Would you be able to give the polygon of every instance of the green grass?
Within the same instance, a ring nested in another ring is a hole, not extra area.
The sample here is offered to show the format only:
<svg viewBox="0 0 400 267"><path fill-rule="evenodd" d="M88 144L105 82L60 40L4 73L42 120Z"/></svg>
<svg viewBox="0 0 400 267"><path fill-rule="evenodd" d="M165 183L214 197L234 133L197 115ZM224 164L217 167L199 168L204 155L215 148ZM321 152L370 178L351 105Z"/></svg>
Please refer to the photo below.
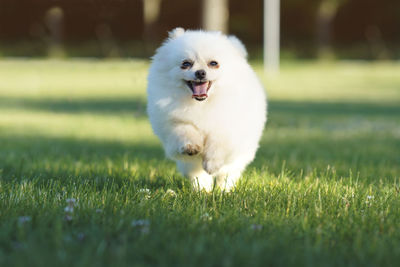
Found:
<svg viewBox="0 0 400 267"><path fill-rule="evenodd" d="M400 260L400 63L339 62L335 64L308 62L284 63L280 76L264 76L259 65L255 66L269 93L269 119L256 160L248 167L236 192L228 194L215 191L209 194L192 191L188 182L177 173L173 163L165 159L159 142L152 132L145 113L146 100L145 91L148 61L116 61L74 60L62 61L1 59L0 64L0 266L301 266L395 266ZM76 198L74 212L66 212L67 198Z"/></svg>

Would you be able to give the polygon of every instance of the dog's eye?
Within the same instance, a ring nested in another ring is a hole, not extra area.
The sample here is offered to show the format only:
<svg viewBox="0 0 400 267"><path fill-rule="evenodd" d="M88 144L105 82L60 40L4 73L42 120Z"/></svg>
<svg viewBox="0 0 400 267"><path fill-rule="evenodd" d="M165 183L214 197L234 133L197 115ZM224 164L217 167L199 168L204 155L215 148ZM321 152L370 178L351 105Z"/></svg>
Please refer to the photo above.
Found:
<svg viewBox="0 0 400 267"><path fill-rule="evenodd" d="M184 69L190 68L192 66L192 62L188 61L183 61L181 65L181 68Z"/></svg>
<svg viewBox="0 0 400 267"><path fill-rule="evenodd" d="M220 67L219 66L218 62L216 61L210 61L208 65L211 67L216 68Z"/></svg>

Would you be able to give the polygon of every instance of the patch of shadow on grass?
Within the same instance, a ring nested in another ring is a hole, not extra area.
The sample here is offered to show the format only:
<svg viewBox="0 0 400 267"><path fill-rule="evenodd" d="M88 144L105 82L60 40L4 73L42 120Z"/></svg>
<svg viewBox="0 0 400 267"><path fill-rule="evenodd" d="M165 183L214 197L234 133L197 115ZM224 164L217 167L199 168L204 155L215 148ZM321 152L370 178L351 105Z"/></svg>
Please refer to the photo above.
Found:
<svg viewBox="0 0 400 267"><path fill-rule="evenodd" d="M135 143L123 143L115 141L89 140L83 140L71 138L61 138L37 136L2 136L0 140L2 147L0 154L0 179L4 181L13 181L34 180L44 183L55 180L67 183L71 181L90 181L100 186L111 183L120 184L130 182L141 188L155 188L164 187L166 183L180 183L181 177L176 173L173 163L165 159L164 152L159 144Z"/></svg>
<svg viewBox="0 0 400 267"><path fill-rule="evenodd" d="M4 98L0 99L0 108L4 109L11 108L15 108L25 110L31 110L66 113L93 113L108 114L131 113L137 116L146 116L146 98L114 98L104 99L45 99L23 98ZM336 116L340 115L345 116L352 116L356 115L367 116L396 116L400 115L400 106L388 103L368 103L346 102L321 102L299 101L281 101L273 100L269 102L269 113L281 115L302 115L309 116L313 115L324 116Z"/></svg>
<svg viewBox="0 0 400 267"><path fill-rule="evenodd" d="M145 99L137 98L118 98L96 99L43 99L21 98L2 98L0 101L0 105L1 109L13 108L14 109L42 111L58 113L83 113L106 114L132 114L138 117L142 117L146 115L146 103Z"/></svg>
<svg viewBox="0 0 400 267"><path fill-rule="evenodd" d="M337 176L348 176L351 171L356 177L358 173L366 178L378 180L383 177L394 179L400 175L400 159L395 151L400 151L400 140L393 136L395 122L400 120L400 106L392 104L352 103L321 103L305 102L271 101L269 107L269 120L255 160L251 165L256 168L267 168L275 175L279 175L283 169L290 170L295 176L316 171L320 173L325 172L329 168L335 168ZM300 123L307 119L306 125ZM281 126L284 130L280 131Z"/></svg>
<svg viewBox="0 0 400 267"><path fill-rule="evenodd" d="M334 170L339 180L342 177L350 177L352 172L354 177L359 176L365 179L378 181L380 178L394 180L400 176L400 158L396 151L400 151L400 140L392 138L384 138L372 136L355 136L338 139L331 138L329 135L325 136L298 136L294 135L289 137L276 140L269 138L264 138L261 143L255 159L251 165L257 169L268 169L274 176L279 176L282 171L289 173L294 177L315 173L319 176L329 170Z"/></svg>
<svg viewBox="0 0 400 267"><path fill-rule="evenodd" d="M400 176L400 159L396 151L400 151L400 144L399 139L380 137L373 134L363 136L357 135L344 138L333 138L325 128L323 135L317 136L308 135L307 132L300 135L295 134L276 140L264 138L255 160L251 165L257 169L267 168L274 174L279 175L283 166L297 174L317 170L323 173L329 165L337 169L339 175L348 175L350 168L355 174L359 172L363 175L377 179L384 176L394 178ZM29 174L30 162L35 162L36 166L51 166L43 167L42 171L51 174L61 175L64 169L68 175L75 175L73 170L66 165L81 161L88 164L97 161L104 165L108 161L112 163L114 159L121 159L124 155L131 160L139 162L150 170L139 175L145 176L149 174L152 167L157 168L166 162L161 146L156 144L137 143L133 144L108 141L104 141L57 138L38 136L8 136L0 138L1 149L0 154L0 164L3 174L10 173L18 174L18 169L24 169L23 173ZM337 116L361 117L380 116L386 120L394 121L400 113L400 106L391 104L340 103L295 102L285 101L270 101L269 106L270 125L279 120L280 125L299 118L312 117L312 121L318 116L325 122ZM111 114L134 113L144 116L145 112L145 100L137 99L80 100L38 100L26 99L13 103L3 99L0 103L0 107L4 103L8 107L20 107L24 109L34 109L46 111L64 112L113 113ZM63 160L67 161L63 167L52 168L52 164L63 165ZM40 168L36 168L31 174L40 174ZM285 126L293 129L294 134L297 129L289 124ZM318 129L319 121L313 127ZM168 166L173 167L173 163L169 162ZM275 125L277 129L279 134L279 126ZM4 168L5 161L8 167ZM269 127L266 131L267 138Z"/></svg>
<svg viewBox="0 0 400 267"><path fill-rule="evenodd" d="M303 115L331 116L344 115L353 116L357 115L366 116L389 116L391 117L400 115L400 106L392 103L368 103L346 102L318 102L296 101L277 101L269 101L269 112L273 114L276 113L280 115L292 115L296 116Z"/></svg>

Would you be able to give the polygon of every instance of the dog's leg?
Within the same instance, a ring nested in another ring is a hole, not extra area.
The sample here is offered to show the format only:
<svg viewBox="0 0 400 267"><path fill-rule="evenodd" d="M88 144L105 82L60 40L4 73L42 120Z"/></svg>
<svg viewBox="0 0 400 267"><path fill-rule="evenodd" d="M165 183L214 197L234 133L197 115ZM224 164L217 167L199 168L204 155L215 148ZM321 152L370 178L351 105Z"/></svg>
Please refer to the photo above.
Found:
<svg viewBox="0 0 400 267"><path fill-rule="evenodd" d="M220 189L224 191L229 192L236 186L236 184L240 177L241 173L240 171L232 171L228 172L222 172L217 175L216 180L216 186L220 188Z"/></svg>
<svg viewBox="0 0 400 267"><path fill-rule="evenodd" d="M194 156L201 153L203 150L204 137L203 136L196 127L190 124L182 124L184 123L176 125L172 128L168 137L165 143L165 148L167 156L173 159L181 159L186 156Z"/></svg>
<svg viewBox="0 0 400 267"><path fill-rule="evenodd" d="M200 156L196 156L189 159L183 160L178 160L177 163L178 170L185 176L189 178L191 182L194 189L199 190L204 190L208 192L212 191L214 185L214 181L213 177L204 171L202 167L202 160Z"/></svg>
<svg viewBox="0 0 400 267"><path fill-rule="evenodd" d="M236 185L237 182L241 176L242 171L244 170L247 164L247 162L242 159L237 158L234 162L228 164L221 167L217 175L216 176L216 186L220 188L220 189L228 192L232 190L233 190Z"/></svg>
<svg viewBox="0 0 400 267"><path fill-rule="evenodd" d="M220 138L212 136L207 136L205 143L203 155L203 160L202 164L204 169L207 173L211 175L215 175L219 173L220 169L224 166L229 159L231 150L229 145L224 138Z"/></svg>

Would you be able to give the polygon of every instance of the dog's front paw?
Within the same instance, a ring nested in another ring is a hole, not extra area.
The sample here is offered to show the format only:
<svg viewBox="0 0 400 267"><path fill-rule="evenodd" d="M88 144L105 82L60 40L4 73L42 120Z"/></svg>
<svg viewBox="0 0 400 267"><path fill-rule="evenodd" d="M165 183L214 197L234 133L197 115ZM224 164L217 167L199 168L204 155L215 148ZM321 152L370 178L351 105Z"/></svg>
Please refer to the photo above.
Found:
<svg viewBox="0 0 400 267"><path fill-rule="evenodd" d="M211 192L213 189L214 185L214 181L212 177L210 175L209 177L193 178L192 181L192 185L195 190L201 191L203 190L207 192Z"/></svg>
<svg viewBox="0 0 400 267"><path fill-rule="evenodd" d="M186 146L181 147L180 152L181 154L191 156L199 154L201 151L201 147L199 145L189 144L184 145Z"/></svg>
<svg viewBox="0 0 400 267"><path fill-rule="evenodd" d="M204 159L203 162L203 167L206 172L211 175L215 174L222 168L220 167L224 164L221 162L219 162L215 160L210 160Z"/></svg>

